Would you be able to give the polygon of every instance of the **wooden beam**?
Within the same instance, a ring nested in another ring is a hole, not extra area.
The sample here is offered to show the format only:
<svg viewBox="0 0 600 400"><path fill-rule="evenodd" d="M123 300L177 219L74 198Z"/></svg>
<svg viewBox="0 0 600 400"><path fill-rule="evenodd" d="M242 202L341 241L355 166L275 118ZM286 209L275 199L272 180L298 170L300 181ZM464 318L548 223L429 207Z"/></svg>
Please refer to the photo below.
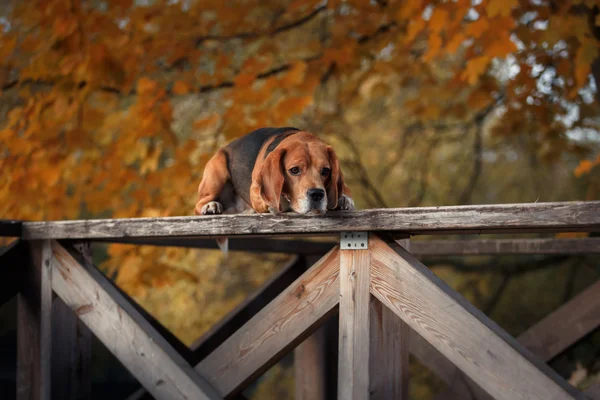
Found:
<svg viewBox="0 0 600 400"><path fill-rule="evenodd" d="M433 240L413 241L410 253L416 256L453 256L476 255L506 255L543 254L600 254L600 238L583 238L573 239L542 238L538 239L481 239L459 240Z"/></svg>
<svg viewBox="0 0 600 400"><path fill-rule="evenodd" d="M78 256L76 252L68 250L56 242L52 242L52 250L54 258L54 272L52 276L52 287L57 294L79 317L140 382L158 399L219 399L218 395L202 377L158 334L135 308L125 300L102 273L85 260L77 260Z"/></svg>
<svg viewBox="0 0 600 400"><path fill-rule="evenodd" d="M7 302L15 296L21 291L23 278L23 271L26 269L30 259L26 242L18 240L0 250L0 270L2 273L2 279L0 279L0 306Z"/></svg>
<svg viewBox="0 0 600 400"><path fill-rule="evenodd" d="M291 213L280 215L257 214L124 219L23 222L23 239L92 239L126 237L173 237L192 236L203 237L226 236L230 237L302 233L312 235L338 233L346 231L397 231L413 234L486 233L600 231L600 201L570 202L434 207L386 209L332 212L321 218Z"/></svg>
<svg viewBox="0 0 600 400"><path fill-rule="evenodd" d="M254 378L258 377L290 350L316 330L324 321L336 311L339 300L339 253L337 248L331 251L299 278L199 364L196 369L208 378L221 396L230 398L245 388Z"/></svg>
<svg viewBox="0 0 600 400"><path fill-rule="evenodd" d="M584 336L600 326L600 281L597 281L572 299L519 336L518 341L543 360L549 361Z"/></svg>
<svg viewBox="0 0 600 400"><path fill-rule="evenodd" d="M51 356L52 398L64 400L85 400L91 398L91 377L92 333L70 308L58 296L54 296L52 306L52 352ZM90 264L92 260L91 248L88 242L75 245L81 254Z"/></svg>
<svg viewBox="0 0 600 400"><path fill-rule="evenodd" d="M255 238L248 237L246 238L229 238L229 244L228 251L233 252L237 251L241 252L262 253L281 253L301 255L315 255L320 256L326 253L334 247L338 243L331 241L320 241L277 239ZM167 237L153 238L132 238L120 238L96 239L101 242L144 245L174 247L212 249L217 250L219 249L214 239L197 238L171 238Z"/></svg>
<svg viewBox="0 0 600 400"><path fill-rule="evenodd" d="M365 400L369 398L369 343L370 325L369 314L370 294L369 290L370 270L370 250L340 250L340 293L339 316L339 344L338 367L338 400Z"/></svg>
<svg viewBox="0 0 600 400"><path fill-rule="evenodd" d="M294 375L295 395L294 400L326 400L325 348L325 332L323 327L317 330L294 349Z"/></svg>
<svg viewBox="0 0 600 400"><path fill-rule="evenodd" d="M480 386L496 399L566 399L583 397L544 363L537 359L514 339L442 281L409 253L390 239L382 240L374 236L370 241L369 247L371 251L371 293L393 311Z"/></svg>
<svg viewBox="0 0 600 400"><path fill-rule="evenodd" d="M325 400L327 397L327 393L326 334L326 326L322 326L307 338L294 349L294 386L295 384L294 397L295 400ZM314 256L302 257L307 269L318 261L320 257Z"/></svg>
<svg viewBox="0 0 600 400"><path fill-rule="evenodd" d="M50 363L51 341L51 314L52 298L51 275L51 253L49 241L36 241L31 244L31 261L23 266L25 270L22 290L18 295L17 334L17 400L50 399L51 391L51 374Z"/></svg>
<svg viewBox="0 0 600 400"><path fill-rule="evenodd" d="M596 384L590 387L583 392L591 399L594 400L600 400L600 383L596 383Z"/></svg>
<svg viewBox="0 0 600 400"><path fill-rule="evenodd" d="M596 295L600 290L600 281L593 284L517 338L517 340L536 356L547 362L589 333L600 325L600 298ZM460 399L474 399L483 400L492 398L484 394L480 388L418 334L412 332L410 345L412 353L425 365L449 385L449 389ZM442 392L435 399L446 399L455 397L446 392Z"/></svg>
<svg viewBox="0 0 600 400"><path fill-rule="evenodd" d="M371 400L386 400L391 399L408 400L409 392L409 326L405 323L387 307L378 300L372 296L370 314L370 348L369 373L370 381L369 392Z"/></svg>

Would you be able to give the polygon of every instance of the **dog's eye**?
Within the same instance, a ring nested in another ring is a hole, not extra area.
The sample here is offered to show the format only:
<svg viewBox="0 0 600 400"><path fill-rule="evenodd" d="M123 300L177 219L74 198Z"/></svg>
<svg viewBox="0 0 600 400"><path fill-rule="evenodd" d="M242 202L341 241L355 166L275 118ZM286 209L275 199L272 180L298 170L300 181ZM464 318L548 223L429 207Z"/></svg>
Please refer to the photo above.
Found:
<svg viewBox="0 0 600 400"><path fill-rule="evenodd" d="M300 172L300 168L298 167L293 167L289 169L289 171L291 175L298 175Z"/></svg>
<svg viewBox="0 0 600 400"><path fill-rule="evenodd" d="M329 175L331 171L330 169L325 167L325 168L322 169L321 174L323 176L329 176Z"/></svg>

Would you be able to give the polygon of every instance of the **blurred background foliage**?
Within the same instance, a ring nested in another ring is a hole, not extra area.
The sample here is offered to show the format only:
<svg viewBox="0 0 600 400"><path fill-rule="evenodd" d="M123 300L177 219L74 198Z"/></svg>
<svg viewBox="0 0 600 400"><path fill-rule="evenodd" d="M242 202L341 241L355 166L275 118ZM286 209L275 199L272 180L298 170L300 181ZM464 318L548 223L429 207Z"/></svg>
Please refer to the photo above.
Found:
<svg viewBox="0 0 600 400"><path fill-rule="evenodd" d="M600 0L77 0L1 0L0 9L0 218L33 220L191 215L204 163L219 146L258 127L292 125L316 133L335 146L359 208L599 199L600 191L599 81ZM191 343L283 265L289 256L233 254L226 258L216 251L116 245L96 248L95 260L105 272L187 344ZM441 277L515 336L599 278L600 266L597 257L471 257L467 259L436 259L426 263ZM567 379L578 368L592 381L599 371L600 338L597 332L551 363ZM288 361L274 367L254 389L254 399L289 398L294 379ZM415 364L411 392L414 399L429 398L442 386L425 369Z"/></svg>

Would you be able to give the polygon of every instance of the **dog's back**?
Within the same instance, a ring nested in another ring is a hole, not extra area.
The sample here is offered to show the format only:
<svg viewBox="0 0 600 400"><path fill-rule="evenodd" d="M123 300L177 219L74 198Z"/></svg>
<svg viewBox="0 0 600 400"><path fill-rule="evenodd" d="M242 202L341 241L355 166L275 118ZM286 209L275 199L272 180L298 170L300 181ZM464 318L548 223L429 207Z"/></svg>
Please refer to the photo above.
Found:
<svg viewBox="0 0 600 400"><path fill-rule="evenodd" d="M278 136L270 143L266 154L275 149L278 144L289 135L299 131L297 128L289 127L281 128L263 128L253 131L246 135L231 142L222 149L227 154L227 166L233 187L239 197L241 197L247 204L251 204L250 199L250 188L252 180L252 171L259 153L264 144L272 138Z"/></svg>

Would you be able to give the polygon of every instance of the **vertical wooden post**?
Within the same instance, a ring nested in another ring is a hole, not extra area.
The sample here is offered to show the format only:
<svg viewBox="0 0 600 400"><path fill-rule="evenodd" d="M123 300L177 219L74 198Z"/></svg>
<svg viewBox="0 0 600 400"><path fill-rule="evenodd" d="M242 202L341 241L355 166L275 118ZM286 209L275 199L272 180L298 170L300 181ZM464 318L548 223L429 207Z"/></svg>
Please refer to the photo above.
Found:
<svg viewBox="0 0 600 400"><path fill-rule="evenodd" d="M325 351L325 327L321 327L294 349L295 400L326 400L326 374ZM307 256L305 259L305 269L309 268L321 257L315 256Z"/></svg>
<svg viewBox="0 0 600 400"><path fill-rule="evenodd" d="M51 316L52 298L51 275L52 270L50 241L33 241L31 245L31 253L30 262L24 265L23 288L18 297L17 338L17 400L45 400L50 399L50 386Z"/></svg>
<svg viewBox="0 0 600 400"><path fill-rule="evenodd" d="M370 255L369 250L363 250L345 249L341 244L340 249L340 274L339 335L338 400L367 400L369 396L369 333L370 279Z"/></svg>
<svg viewBox="0 0 600 400"><path fill-rule="evenodd" d="M405 323L388 308L375 298L371 296L370 323L370 357L369 364L371 380L369 390L371 400L385 400L389 399L408 400L409 376L409 326ZM409 242L408 238L396 241L407 250L409 249Z"/></svg>
<svg viewBox="0 0 600 400"><path fill-rule="evenodd" d="M67 304L62 301L59 297L55 296L52 307L52 398L64 400L85 400L91 398L91 372L90 368L91 358L91 348L92 336L91 332ZM86 262L92 263L92 255L90 242L82 242L74 246L82 255Z"/></svg>

